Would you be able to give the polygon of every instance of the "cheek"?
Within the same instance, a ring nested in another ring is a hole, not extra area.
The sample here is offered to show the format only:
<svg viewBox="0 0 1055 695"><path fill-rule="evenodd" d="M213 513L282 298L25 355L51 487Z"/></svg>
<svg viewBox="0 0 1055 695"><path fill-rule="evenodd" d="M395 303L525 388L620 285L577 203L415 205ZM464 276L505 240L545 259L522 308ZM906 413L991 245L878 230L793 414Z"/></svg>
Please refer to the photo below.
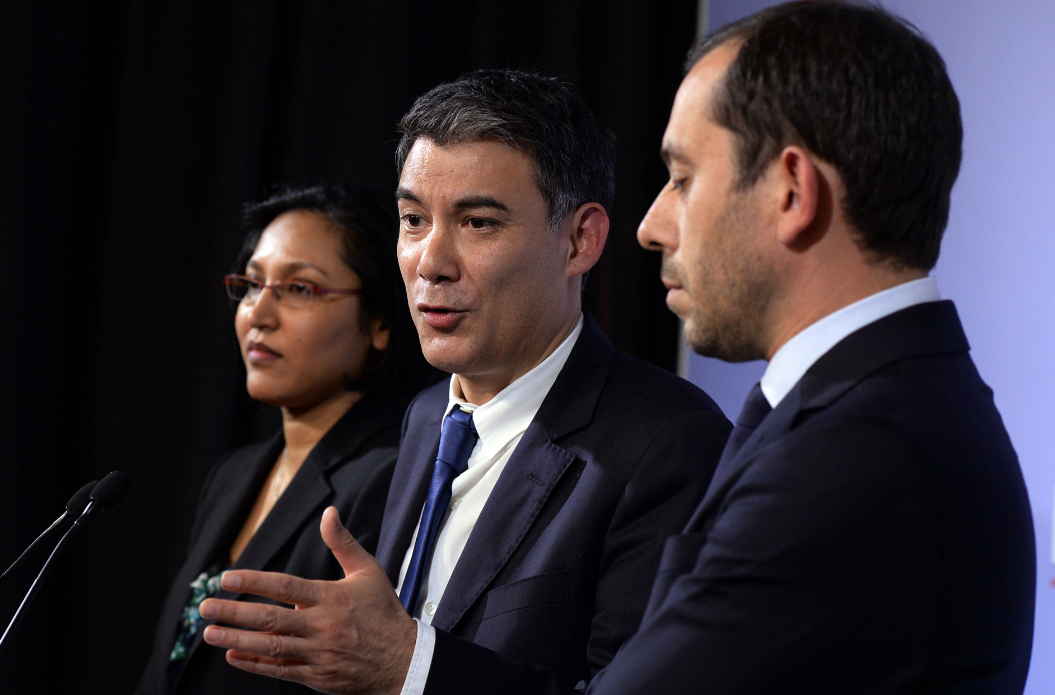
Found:
<svg viewBox="0 0 1055 695"><path fill-rule="evenodd" d="M418 254L419 245L408 241L401 237L397 244L397 260L404 282L408 284L416 275L419 253Z"/></svg>
<svg viewBox="0 0 1055 695"><path fill-rule="evenodd" d="M304 360L301 366L310 371L320 370L338 376L357 370L368 351L370 342L369 337L361 328L358 322L358 317L341 314L326 320L325 316L315 317L298 331L290 331L293 341L294 347Z"/></svg>

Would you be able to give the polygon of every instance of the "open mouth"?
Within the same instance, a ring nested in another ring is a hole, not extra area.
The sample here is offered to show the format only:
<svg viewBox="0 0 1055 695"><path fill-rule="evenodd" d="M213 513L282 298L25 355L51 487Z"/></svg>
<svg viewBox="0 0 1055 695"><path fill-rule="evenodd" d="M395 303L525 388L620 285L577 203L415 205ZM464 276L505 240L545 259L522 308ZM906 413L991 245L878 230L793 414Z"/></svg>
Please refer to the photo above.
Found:
<svg viewBox="0 0 1055 695"><path fill-rule="evenodd" d="M417 309L422 315L425 321L430 327L438 329L452 329L459 323L466 314L464 310L457 310L449 307L418 304Z"/></svg>

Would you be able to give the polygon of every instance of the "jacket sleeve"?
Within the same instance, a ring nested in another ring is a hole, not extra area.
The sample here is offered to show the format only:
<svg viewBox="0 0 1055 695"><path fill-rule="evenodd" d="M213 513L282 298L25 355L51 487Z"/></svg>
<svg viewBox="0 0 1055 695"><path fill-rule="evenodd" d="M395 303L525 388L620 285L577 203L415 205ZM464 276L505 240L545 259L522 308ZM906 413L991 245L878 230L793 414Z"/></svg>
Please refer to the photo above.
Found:
<svg viewBox="0 0 1055 695"><path fill-rule="evenodd" d="M648 692L738 694L785 692L834 693L895 693L922 670L931 640L939 552L931 480L917 453L887 431L861 426L840 426L812 432L808 438L788 438L758 451L720 496L707 500L709 520L668 541L659 573L672 579L663 595L654 597L648 616L610 665L590 683L589 693L611 695Z"/></svg>
<svg viewBox="0 0 1055 695"><path fill-rule="evenodd" d="M676 414L654 435L643 451L616 507L606 534L597 583L587 653L592 676L609 663L623 644L638 629L649 600L650 592L666 539L681 531L700 502L713 474L731 426L718 411L687 410Z"/></svg>

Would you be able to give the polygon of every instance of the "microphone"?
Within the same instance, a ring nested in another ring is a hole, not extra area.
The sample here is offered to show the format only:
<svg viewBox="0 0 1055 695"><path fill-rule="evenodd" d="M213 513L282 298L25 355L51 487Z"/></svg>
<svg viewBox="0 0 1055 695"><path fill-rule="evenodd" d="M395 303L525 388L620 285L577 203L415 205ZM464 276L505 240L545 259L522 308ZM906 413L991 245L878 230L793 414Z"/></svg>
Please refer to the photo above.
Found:
<svg viewBox="0 0 1055 695"><path fill-rule="evenodd" d="M26 610L52 563L84 521L98 509L105 512L118 504L128 490L129 482L126 476L118 471L113 471L93 486L88 496L89 500L78 517L56 545L38 574L9 623L0 640L0 652L1 654L20 617ZM83 487L70 501L70 506L77 507L73 503L83 491Z"/></svg>
<svg viewBox="0 0 1055 695"><path fill-rule="evenodd" d="M119 471L112 471L94 486L89 494L89 501L87 505L74 523L74 527L78 525L97 509L104 512L114 507L125 495L129 487L129 482L126 476Z"/></svg>
<svg viewBox="0 0 1055 695"><path fill-rule="evenodd" d="M80 488L68 501L64 513L59 517L41 534L37 537L0 577L0 583L6 580L7 576L30 555L33 550L49 535L69 518L79 518L84 511L90 500L90 496L98 481L91 481Z"/></svg>

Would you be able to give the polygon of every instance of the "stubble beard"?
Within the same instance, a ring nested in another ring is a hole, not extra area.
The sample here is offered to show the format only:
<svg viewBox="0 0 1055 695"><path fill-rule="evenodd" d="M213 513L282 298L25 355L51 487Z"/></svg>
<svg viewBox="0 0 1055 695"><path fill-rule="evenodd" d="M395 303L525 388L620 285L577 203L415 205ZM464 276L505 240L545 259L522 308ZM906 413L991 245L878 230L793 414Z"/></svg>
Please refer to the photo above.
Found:
<svg viewBox="0 0 1055 695"><path fill-rule="evenodd" d="M694 266L688 270L694 278L691 309L686 321L686 342L696 353L730 362L743 362L767 358L764 346L769 311L776 289L775 279L769 265L752 243L757 218L749 192L734 193L716 222L713 236L715 243L709 253L697 258Z"/></svg>

